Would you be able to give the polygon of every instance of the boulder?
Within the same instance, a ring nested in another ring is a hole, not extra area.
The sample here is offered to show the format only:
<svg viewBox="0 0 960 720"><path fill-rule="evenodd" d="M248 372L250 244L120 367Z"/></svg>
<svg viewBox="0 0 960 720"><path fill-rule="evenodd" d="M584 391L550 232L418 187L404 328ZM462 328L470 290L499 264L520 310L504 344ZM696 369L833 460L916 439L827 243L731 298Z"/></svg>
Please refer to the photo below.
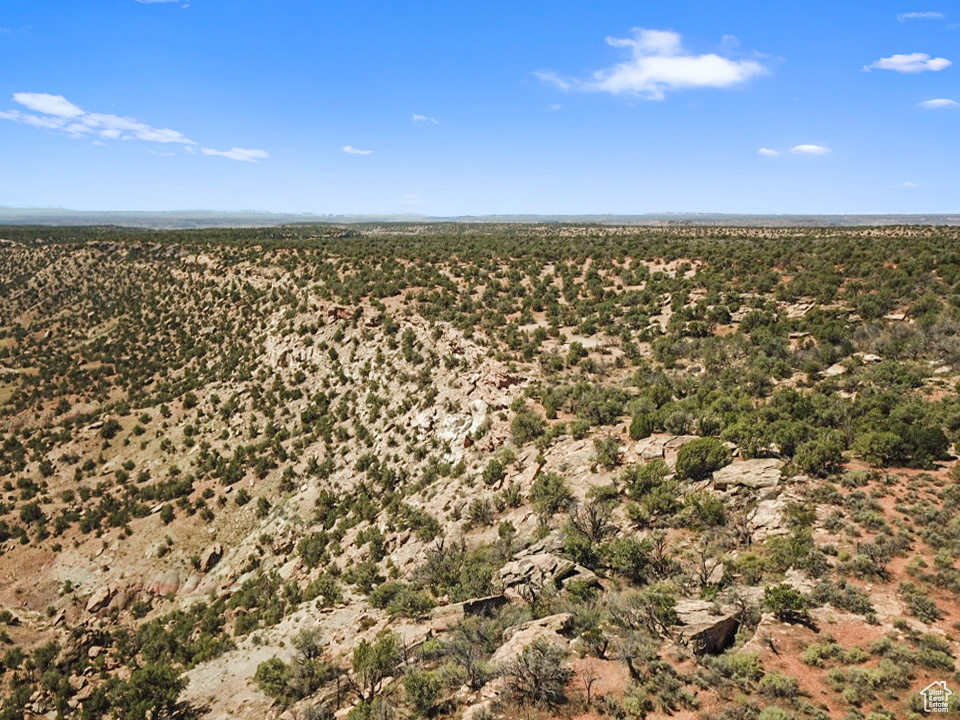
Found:
<svg viewBox="0 0 960 720"><path fill-rule="evenodd" d="M576 564L566 559L550 553L540 553L519 558L507 563L500 569L500 577L505 587L510 587L521 584L533 584L541 587L551 581L558 583L573 574L576 569Z"/></svg>
<svg viewBox="0 0 960 720"><path fill-rule="evenodd" d="M502 665L511 662L521 655L524 649L537 640L543 640L564 648L568 643L567 639L561 634L569 627L573 616L569 613L560 613L524 623L507 629L504 633L504 644L496 651L491 659L491 663L495 665Z"/></svg>
<svg viewBox="0 0 960 720"><path fill-rule="evenodd" d="M202 579L200 575L196 573L192 573L180 589L180 592L185 595L190 595L197 591Z"/></svg>
<svg viewBox="0 0 960 720"><path fill-rule="evenodd" d="M678 602L675 609L682 625L681 636L690 643L697 655L710 654L715 655L721 653L733 644L740 624L732 608L724 608L713 602L695 599Z"/></svg>
<svg viewBox="0 0 960 720"><path fill-rule="evenodd" d="M455 444L467 435L472 425L472 416L464 414L453 414L442 417L437 424L435 433L438 440L443 443Z"/></svg>
<svg viewBox="0 0 960 720"><path fill-rule="evenodd" d="M87 612L94 613L106 607L113 595L113 590L108 587L100 587L92 594L88 600L86 607Z"/></svg>
<svg viewBox="0 0 960 720"><path fill-rule="evenodd" d="M465 616L491 616L498 610L509 603L509 599L502 595L493 595L480 598L471 599L462 603Z"/></svg>
<svg viewBox="0 0 960 720"><path fill-rule="evenodd" d="M163 596L177 593L181 586L181 581L179 572L175 569L169 569L150 578L143 586L146 591L154 594Z"/></svg>
<svg viewBox="0 0 960 720"><path fill-rule="evenodd" d="M124 610L129 606L131 598L130 594L124 589L120 589L115 593L107 606L107 611L120 611Z"/></svg>
<svg viewBox="0 0 960 720"><path fill-rule="evenodd" d="M744 460L730 464L714 472L712 482L717 488L725 488L731 486L741 486L756 489L775 487L781 482L781 469L784 464L782 460L759 458Z"/></svg>
<svg viewBox="0 0 960 720"><path fill-rule="evenodd" d="M462 622L465 617L472 616L490 616L510 601L505 595L493 595L480 598L476 598L462 602L438 607L431 612L431 630L435 632L443 632Z"/></svg>
<svg viewBox="0 0 960 720"><path fill-rule="evenodd" d="M789 501L785 496L779 496L773 498L761 499L756 506L751 521L752 529L752 542L757 543L761 542L770 536L787 534L789 531L784 521L784 514Z"/></svg>
<svg viewBox="0 0 960 720"><path fill-rule="evenodd" d="M663 459L670 463L674 461L680 448L687 443L698 438L698 436L686 435L655 435L639 440L635 447L637 454L642 461L647 462L657 459Z"/></svg>
<svg viewBox="0 0 960 720"><path fill-rule="evenodd" d="M223 554L223 549L221 543L217 543L208 547L202 554L199 561L199 569L201 573L207 573L219 562Z"/></svg>
<svg viewBox="0 0 960 720"><path fill-rule="evenodd" d="M752 638L743 645L741 652L758 653L758 654L770 649L775 629L781 624L776 619L773 613L763 613Z"/></svg>
<svg viewBox="0 0 960 720"><path fill-rule="evenodd" d="M706 654L713 655L719 655L729 648L734 644L741 622L735 617L728 617L693 635L692 640L694 651L698 656Z"/></svg>
<svg viewBox="0 0 960 720"><path fill-rule="evenodd" d="M486 402L481 399L476 399L470 402L471 418L471 424L468 431L471 435L480 430L487 421L489 406Z"/></svg>

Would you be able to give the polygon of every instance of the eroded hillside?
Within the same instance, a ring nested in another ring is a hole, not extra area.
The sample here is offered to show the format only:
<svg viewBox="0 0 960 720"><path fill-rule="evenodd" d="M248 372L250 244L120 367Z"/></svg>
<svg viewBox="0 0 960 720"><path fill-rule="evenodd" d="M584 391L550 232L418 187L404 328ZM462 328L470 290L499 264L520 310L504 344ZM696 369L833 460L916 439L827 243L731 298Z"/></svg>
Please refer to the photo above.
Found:
<svg viewBox="0 0 960 720"><path fill-rule="evenodd" d="M960 233L944 228L822 229L652 229L576 226L378 226L152 232L109 229L0 228L0 718L222 718L561 717L761 719L923 716L922 688L937 680L958 687L960 494L953 454L960 427Z"/></svg>

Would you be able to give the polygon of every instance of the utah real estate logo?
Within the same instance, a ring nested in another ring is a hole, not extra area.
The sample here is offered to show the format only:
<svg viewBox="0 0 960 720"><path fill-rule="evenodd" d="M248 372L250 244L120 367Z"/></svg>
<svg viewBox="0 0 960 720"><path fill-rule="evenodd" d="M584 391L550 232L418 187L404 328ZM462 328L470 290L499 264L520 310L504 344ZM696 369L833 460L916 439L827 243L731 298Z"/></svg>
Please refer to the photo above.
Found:
<svg viewBox="0 0 960 720"><path fill-rule="evenodd" d="M924 711L929 713L938 712L947 712L949 708L949 699L953 692L947 688L946 682L941 680L933 682L919 692L924 698Z"/></svg>

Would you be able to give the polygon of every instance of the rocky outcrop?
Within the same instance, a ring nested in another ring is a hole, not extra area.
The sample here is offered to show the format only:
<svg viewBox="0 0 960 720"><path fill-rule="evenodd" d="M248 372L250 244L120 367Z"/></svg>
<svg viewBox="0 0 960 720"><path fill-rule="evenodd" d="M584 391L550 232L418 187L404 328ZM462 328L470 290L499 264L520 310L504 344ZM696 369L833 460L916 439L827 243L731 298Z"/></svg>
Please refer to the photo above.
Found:
<svg viewBox="0 0 960 720"><path fill-rule="evenodd" d="M107 612L118 612L127 609L132 600L132 593L126 588L121 588L115 592L107 606Z"/></svg>
<svg viewBox="0 0 960 720"><path fill-rule="evenodd" d="M712 484L716 487L722 489L739 486L754 489L770 488L778 485L781 481L781 469L784 464L782 460L759 458L735 462L717 470L713 475Z"/></svg>
<svg viewBox="0 0 960 720"><path fill-rule="evenodd" d="M501 608L510 603L509 599L502 595L493 595L480 598L471 599L462 603L465 616L489 616L493 615Z"/></svg>
<svg viewBox="0 0 960 720"><path fill-rule="evenodd" d="M207 573L219 562L223 555L223 549L221 543L216 543L206 549L200 557L199 562L199 571L202 573Z"/></svg>
<svg viewBox="0 0 960 720"><path fill-rule="evenodd" d="M86 607L86 611L90 613L95 613L105 608L108 604L114 593L114 589L104 586L95 590L88 600Z"/></svg>
<svg viewBox="0 0 960 720"><path fill-rule="evenodd" d="M784 514L790 501L788 497L781 495L773 498L761 499L756 505L751 518L752 536L752 542L759 543L771 536L789 533L784 518Z"/></svg>
<svg viewBox="0 0 960 720"><path fill-rule="evenodd" d="M493 665L504 665L517 659L526 647L539 639L565 648L568 643L567 638L562 635L568 629L573 617L570 613L560 613L524 623L507 629L504 633L505 642L494 654L490 660Z"/></svg>
<svg viewBox="0 0 960 720"><path fill-rule="evenodd" d="M741 622L735 617L728 617L692 636L692 643L694 651L697 655L719 655L729 648L734 644Z"/></svg>
<svg viewBox="0 0 960 720"><path fill-rule="evenodd" d="M144 590L153 594L163 596L175 594L178 592L181 586L181 579L179 571L175 569L169 569L153 576L144 583Z"/></svg>
<svg viewBox="0 0 960 720"><path fill-rule="evenodd" d="M448 630L463 621L465 617L474 616L492 616L501 608L510 603L510 599L503 595L493 595L485 597L476 598L462 602L438 607L431 612L431 630L438 632Z"/></svg>
<svg viewBox="0 0 960 720"><path fill-rule="evenodd" d="M550 583L560 587L571 581L577 580L593 583L598 582L597 576L587 568L554 554L545 552L520 557L504 565L500 571L501 581L506 588L522 585L531 585L537 587L542 587Z"/></svg>
<svg viewBox="0 0 960 720"><path fill-rule="evenodd" d="M726 608L712 602L696 599L678 602L675 609L682 625L680 636L691 645L696 654L719 654L733 645L740 623L733 608Z"/></svg>
<svg viewBox="0 0 960 720"><path fill-rule="evenodd" d="M688 435L655 435L639 440L635 447L637 454L642 461L647 462L657 459L663 459L670 463L674 462L681 447L691 441L698 439L698 436Z"/></svg>

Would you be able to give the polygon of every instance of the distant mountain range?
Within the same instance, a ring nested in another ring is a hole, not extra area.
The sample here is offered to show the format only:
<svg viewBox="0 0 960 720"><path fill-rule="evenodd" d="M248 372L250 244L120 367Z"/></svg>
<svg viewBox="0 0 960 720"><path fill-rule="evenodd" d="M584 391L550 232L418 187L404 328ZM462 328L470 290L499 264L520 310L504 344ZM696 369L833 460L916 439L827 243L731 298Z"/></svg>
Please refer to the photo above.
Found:
<svg viewBox="0 0 960 720"><path fill-rule="evenodd" d="M811 226L824 227L912 225L960 225L960 214L878 214L798 215L697 213L654 213L634 215L498 215L437 217L409 214L326 215L245 211L217 211L195 210L171 211L78 211L60 208L25 208L0 206L0 225L37 225L92 226L107 225L159 229L181 229L215 227L266 227L291 224L319 223L330 224L385 223L556 223L661 226Z"/></svg>

